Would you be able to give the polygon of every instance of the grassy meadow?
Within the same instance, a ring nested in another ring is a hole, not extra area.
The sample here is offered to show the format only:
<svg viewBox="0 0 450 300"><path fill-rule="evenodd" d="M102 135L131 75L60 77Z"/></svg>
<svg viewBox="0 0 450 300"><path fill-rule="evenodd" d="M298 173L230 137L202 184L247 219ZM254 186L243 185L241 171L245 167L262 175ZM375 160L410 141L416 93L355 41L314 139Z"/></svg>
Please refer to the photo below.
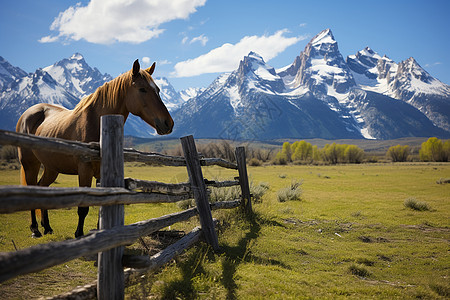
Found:
<svg viewBox="0 0 450 300"><path fill-rule="evenodd" d="M247 220L237 209L213 212L214 217L220 219L219 242L223 252L215 254L206 244L200 243L157 272L136 278L126 290L126 299L282 299L334 298L365 299L369 298L388 299L448 299L450 295L450 184L437 184L441 178L450 178L450 163L398 163L322 166L298 165L248 167L251 180L254 184L265 182L271 187L258 203L253 204L255 216ZM90 259L81 258L35 274L31 274L10 280L0 285L1 299L21 299L55 295L96 280L96 269ZM55 234L32 240L29 228L29 211L2 215L0 226L0 251L12 251L40 243L67 239L73 237L77 221L76 208L50 211L50 221ZM181 167L155 167L132 163L126 165L126 176L143 179L171 182L187 181L186 169ZM125 207L127 224L181 210L175 203L154 205L134 205ZM279 190L289 186L294 181L301 182L301 200L280 202L276 198ZM205 167L202 172L207 179L232 179L238 172L215 167ZM0 171L0 184L18 184L19 171L6 169ZM98 208L92 207L86 221L85 231L96 227ZM55 186L76 186L77 177L60 175ZM146 253L142 244L158 246L157 241L146 240L128 247L128 251ZM171 230L189 230L199 224L194 220L172 226ZM418 210L405 205L407 201L426 205L426 210Z"/></svg>

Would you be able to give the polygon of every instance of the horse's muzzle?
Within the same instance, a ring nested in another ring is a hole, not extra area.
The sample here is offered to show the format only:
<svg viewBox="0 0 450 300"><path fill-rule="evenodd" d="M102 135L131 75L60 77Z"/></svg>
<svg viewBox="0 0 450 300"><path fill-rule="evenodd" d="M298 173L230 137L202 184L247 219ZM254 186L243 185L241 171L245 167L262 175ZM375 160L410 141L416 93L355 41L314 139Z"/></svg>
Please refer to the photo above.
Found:
<svg viewBox="0 0 450 300"><path fill-rule="evenodd" d="M163 135L170 134L172 131L174 124L173 120L172 119L164 120L157 119L155 123L156 123L156 130L159 135Z"/></svg>

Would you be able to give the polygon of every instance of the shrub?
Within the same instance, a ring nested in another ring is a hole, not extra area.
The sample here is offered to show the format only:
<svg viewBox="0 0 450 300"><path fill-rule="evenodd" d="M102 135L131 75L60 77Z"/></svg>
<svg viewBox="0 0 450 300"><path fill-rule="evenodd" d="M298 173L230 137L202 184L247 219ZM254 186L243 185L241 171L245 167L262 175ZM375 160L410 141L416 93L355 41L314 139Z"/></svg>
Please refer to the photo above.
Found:
<svg viewBox="0 0 450 300"><path fill-rule="evenodd" d="M211 187L210 190L210 195L209 199L211 203L213 203L223 201L229 201L233 200L240 199L241 192L239 186L234 186L230 187L221 188Z"/></svg>
<svg viewBox="0 0 450 300"><path fill-rule="evenodd" d="M276 165L286 165L288 161L287 155L285 153L279 152L278 152L273 162Z"/></svg>
<svg viewBox="0 0 450 300"><path fill-rule="evenodd" d="M301 200L302 191L301 187L302 183L302 181L292 181L289 187L283 188L279 190L277 194L277 198L279 202L283 202L297 200Z"/></svg>
<svg viewBox="0 0 450 300"><path fill-rule="evenodd" d="M264 182L260 182L260 183L256 185L252 183L254 182L252 180L250 183L250 193L252 194L254 203L255 202L261 202L263 195L268 191L270 187L268 183Z"/></svg>
<svg viewBox="0 0 450 300"><path fill-rule="evenodd" d="M10 161L18 158L17 149L17 147L8 145L0 148L0 159Z"/></svg>
<svg viewBox="0 0 450 300"><path fill-rule="evenodd" d="M364 155L364 150L355 145L347 145L347 146L344 151L344 153L345 161L349 163L362 163L365 153Z"/></svg>
<svg viewBox="0 0 450 300"><path fill-rule="evenodd" d="M431 208L426 202L422 202L417 200L414 198L409 198L405 200L404 205L406 207L414 210L421 211L427 211L431 210Z"/></svg>
<svg viewBox="0 0 450 300"><path fill-rule="evenodd" d="M353 264L349 267L349 272L354 275L362 277L368 277L370 276L370 272L364 267L359 265Z"/></svg>
<svg viewBox="0 0 450 300"><path fill-rule="evenodd" d="M262 161L260 161L260 160L256 158L251 158L253 159L250 159L249 163L248 161L249 166L260 166L262 165Z"/></svg>
<svg viewBox="0 0 450 300"><path fill-rule="evenodd" d="M393 162L403 162L407 161L409 154L410 150L408 145L402 146L400 145L396 145L398 146L393 146L389 148L387 152L387 156L390 157Z"/></svg>

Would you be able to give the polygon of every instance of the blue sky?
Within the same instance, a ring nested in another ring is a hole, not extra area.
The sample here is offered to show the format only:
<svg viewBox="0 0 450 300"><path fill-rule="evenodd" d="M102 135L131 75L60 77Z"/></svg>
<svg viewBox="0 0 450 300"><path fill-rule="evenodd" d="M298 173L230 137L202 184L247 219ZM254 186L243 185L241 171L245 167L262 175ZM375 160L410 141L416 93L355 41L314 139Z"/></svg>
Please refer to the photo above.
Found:
<svg viewBox="0 0 450 300"><path fill-rule="evenodd" d="M338 42L339 48L344 58L368 46L381 55L386 55L397 62L413 57L433 76L450 85L450 1L444 0L415 1L411 0L343 1L262 0L256 1L236 0L85 0L79 1L43 0L3 1L0 12L0 56L28 72L50 65L77 52L81 53L89 64L114 77L130 69L134 60L138 57L144 67L156 60L157 66L154 76L165 76L178 90L190 87L207 87L219 73L236 69L243 56L252 50L258 52L272 67L279 68L292 63L312 37L324 29L330 28Z"/></svg>

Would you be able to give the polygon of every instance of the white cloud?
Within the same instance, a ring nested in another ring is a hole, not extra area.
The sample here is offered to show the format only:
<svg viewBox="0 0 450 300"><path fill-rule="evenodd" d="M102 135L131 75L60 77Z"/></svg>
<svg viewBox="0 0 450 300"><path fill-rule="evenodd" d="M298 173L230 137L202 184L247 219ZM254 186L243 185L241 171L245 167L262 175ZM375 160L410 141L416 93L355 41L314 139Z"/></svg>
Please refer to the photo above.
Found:
<svg viewBox="0 0 450 300"><path fill-rule="evenodd" d="M162 65L172 64L172 62L167 60L160 60L162 61L158 61L157 64L161 66Z"/></svg>
<svg viewBox="0 0 450 300"><path fill-rule="evenodd" d="M194 37L190 42L190 44L192 44L196 42L200 42L203 46L205 46L209 39L207 38L209 37L207 37L202 34L203 35L197 36L199 37Z"/></svg>
<svg viewBox="0 0 450 300"><path fill-rule="evenodd" d="M142 63L148 65L152 62L151 61L149 57L142 57Z"/></svg>
<svg viewBox="0 0 450 300"><path fill-rule="evenodd" d="M275 57L282 52L288 47L298 42L307 38L306 36L290 37L286 37L287 29L277 31L274 35L252 36L246 36L235 44L226 43L219 47L214 49L207 53L198 57L177 63L174 67L174 71L171 75L175 77L189 77L209 73L226 72L236 69L240 60L251 51L258 53L267 61Z"/></svg>
<svg viewBox="0 0 450 300"><path fill-rule="evenodd" d="M435 63L427 64L426 63L425 67L431 67L443 64L440 62L433 62Z"/></svg>
<svg viewBox="0 0 450 300"><path fill-rule="evenodd" d="M39 41L43 43L48 42L53 42L57 40L72 40L77 41L83 39L91 43L106 44L117 42L140 43L159 36L165 30L158 27L162 24L177 19L186 19L191 14L196 12L196 8L204 5L207 0L116 0L112 1L96 0L91 0L85 7L79 3L60 13L51 25L50 29L59 33L56 35L43 37Z"/></svg>

